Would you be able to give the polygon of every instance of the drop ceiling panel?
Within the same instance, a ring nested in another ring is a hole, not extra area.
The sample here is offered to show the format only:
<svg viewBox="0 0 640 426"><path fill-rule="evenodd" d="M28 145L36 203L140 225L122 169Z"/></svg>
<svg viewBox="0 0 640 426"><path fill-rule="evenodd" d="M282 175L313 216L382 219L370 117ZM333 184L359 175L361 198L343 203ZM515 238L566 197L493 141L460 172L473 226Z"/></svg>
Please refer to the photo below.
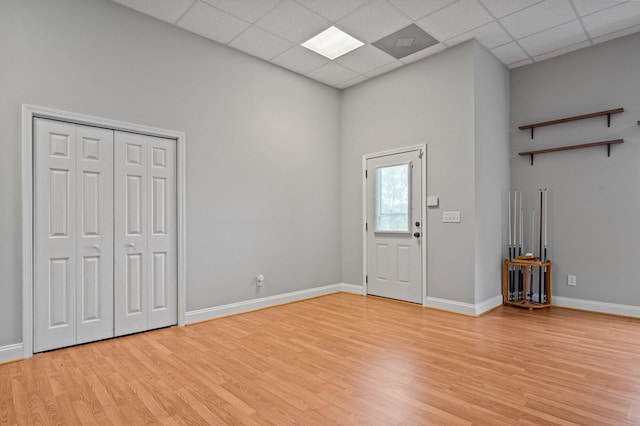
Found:
<svg viewBox="0 0 640 426"><path fill-rule="evenodd" d="M531 56L537 56L575 44L588 40L581 24L576 20L559 26L524 38L519 41L520 46Z"/></svg>
<svg viewBox="0 0 640 426"><path fill-rule="evenodd" d="M588 41L584 41L559 49L550 52L534 57L534 61L540 61L563 55L567 53L587 47L592 44Z"/></svg>
<svg viewBox="0 0 640 426"><path fill-rule="evenodd" d="M292 0L285 0L256 22L258 26L294 43L301 43L323 31L331 25L331 22L297 3Z"/></svg>
<svg viewBox="0 0 640 426"><path fill-rule="evenodd" d="M439 43L434 46L428 47L427 48L400 59L400 63L401 62L405 64L409 64L412 62L418 61L432 55L434 55L439 52L441 52L447 48L443 43Z"/></svg>
<svg viewBox="0 0 640 426"><path fill-rule="evenodd" d="M187 10L193 3L193 0L112 0L130 8L151 16L164 21L175 23Z"/></svg>
<svg viewBox="0 0 640 426"><path fill-rule="evenodd" d="M276 6L282 0L202 0L219 9L244 20L252 23L266 14L270 10Z"/></svg>
<svg viewBox="0 0 640 426"><path fill-rule="evenodd" d="M290 42L268 32L256 26L252 26L240 35L228 45L232 47L256 57L267 60L270 60L291 48L294 45Z"/></svg>
<svg viewBox="0 0 640 426"><path fill-rule="evenodd" d="M365 74L368 78L372 78L381 75L399 67L404 65L404 63L400 61L396 60L393 60L395 61L385 65L365 73Z"/></svg>
<svg viewBox="0 0 640 426"><path fill-rule="evenodd" d="M509 42L513 40L504 30L500 25L495 22L490 22L490 23L466 33L448 40L446 40L446 44L450 46L475 38L487 48L491 49Z"/></svg>
<svg viewBox="0 0 640 426"><path fill-rule="evenodd" d="M591 37L598 37L608 33L620 30L637 25L640 21L640 1L631 1L604 10L582 18L587 31Z"/></svg>
<svg viewBox="0 0 640 426"><path fill-rule="evenodd" d="M407 56L400 59L404 64L408 64L419 60L435 54L446 49L446 45L439 43L439 44L432 46Z"/></svg>
<svg viewBox="0 0 640 426"><path fill-rule="evenodd" d="M173 24L222 44L335 87L344 88L437 53L447 48L470 39L476 39L490 50L509 68L514 68L560 55L597 43L640 32L640 0L145 0L111 0L116 3ZM371 44L415 23L440 43L397 60L374 50ZM365 46L333 62L300 46L301 42L325 30L332 24L364 42Z"/></svg>
<svg viewBox="0 0 640 426"><path fill-rule="evenodd" d="M366 43L371 43L398 30L412 23L412 20L398 10L385 0L373 0L359 8L338 21L338 25L342 30L347 32L353 36Z"/></svg>
<svg viewBox="0 0 640 426"><path fill-rule="evenodd" d="M621 0L572 0L580 17L591 14L607 8L621 4Z"/></svg>
<svg viewBox="0 0 640 426"><path fill-rule="evenodd" d="M427 1L423 0L389 0L391 3L414 20L418 20L451 4L458 0L431 0Z"/></svg>
<svg viewBox="0 0 640 426"><path fill-rule="evenodd" d="M622 30L610 33L594 38L590 39L594 44L609 41L617 38L626 36L640 31L640 24L630 27L626 28Z"/></svg>
<svg viewBox="0 0 640 426"><path fill-rule="evenodd" d="M541 2L541 0L480 0L485 6L496 18L500 18L526 8L535 4Z"/></svg>
<svg viewBox="0 0 640 426"><path fill-rule="evenodd" d="M577 18L573 9L568 0L548 0L503 18L499 20L505 28L514 38L519 39L545 30Z"/></svg>
<svg viewBox="0 0 640 426"><path fill-rule="evenodd" d="M492 53L500 60L507 65L515 63L523 60L528 59L528 56L516 42L512 42L502 46L492 49Z"/></svg>
<svg viewBox="0 0 640 426"><path fill-rule="evenodd" d="M370 0L297 0L299 3L327 19L335 22L339 19L350 13Z"/></svg>
<svg viewBox="0 0 640 426"><path fill-rule="evenodd" d="M177 24L178 26L212 40L224 44L229 42L249 27L249 24L235 17L225 13L207 4L198 1Z"/></svg>
<svg viewBox="0 0 640 426"><path fill-rule="evenodd" d="M341 83L337 84L338 85L334 86L340 89L343 89L362 82L368 79L367 78L367 77L360 75L359 76Z"/></svg>
<svg viewBox="0 0 640 426"><path fill-rule="evenodd" d="M310 50L294 44L294 46L272 60L273 63L280 66L301 74L305 74L329 62L328 59Z"/></svg>
<svg viewBox="0 0 640 426"><path fill-rule="evenodd" d="M311 78L322 82L326 84L334 86L340 83L346 82L348 80L358 77L357 73L342 66L334 62L330 62L307 74L306 75Z"/></svg>
<svg viewBox="0 0 640 426"><path fill-rule="evenodd" d="M361 74L364 74L377 68L395 61L393 57L371 45L365 45L336 59L335 62Z"/></svg>
<svg viewBox="0 0 640 426"><path fill-rule="evenodd" d="M441 41L449 39L491 22L493 19L485 9L475 0L461 0L449 6L418 21L418 24L426 31L437 39Z"/></svg>

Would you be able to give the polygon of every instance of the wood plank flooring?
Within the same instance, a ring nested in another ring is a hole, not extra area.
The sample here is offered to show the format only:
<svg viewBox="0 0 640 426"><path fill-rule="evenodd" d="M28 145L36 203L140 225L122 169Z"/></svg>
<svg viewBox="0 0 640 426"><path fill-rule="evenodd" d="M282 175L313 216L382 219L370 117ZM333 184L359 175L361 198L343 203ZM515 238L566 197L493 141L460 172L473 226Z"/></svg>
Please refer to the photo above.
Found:
<svg viewBox="0 0 640 426"><path fill-rule="evenodd" d="M505 306L477 319L389 300L342 293L188 326L165 329L39 354L28 360L0 365L0 424L183 424L426 425L572 425L613 425L640 424L640 320L559 309L532 311Z"/></svg>

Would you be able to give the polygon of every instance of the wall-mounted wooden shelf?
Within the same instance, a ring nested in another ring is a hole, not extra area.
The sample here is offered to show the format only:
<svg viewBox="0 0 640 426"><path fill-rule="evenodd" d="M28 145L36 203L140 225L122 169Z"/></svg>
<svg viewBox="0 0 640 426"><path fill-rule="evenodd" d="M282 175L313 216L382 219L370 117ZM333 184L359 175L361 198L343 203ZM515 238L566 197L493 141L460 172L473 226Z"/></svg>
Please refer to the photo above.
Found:
<svg viewBox="0 0 640 426"><path fill-rule="evenodd" d="M542 122L520 126L518 127L520 130L524 130L531 129L531 139L535 138L534 137L534 130L535 128L559 124L574 121L587 119L597 117L603 116L607 116L607 127L610 127L610 119L612 114L616 114L624 112L624 108L617 108L614 109L602 111L581 115ZM640 124L640 120L638 123Z"/></svg>
<svg viewBox="0 0 640 426"><path fill-rule="evenodd" d="M531 160L531 165L533 165L534 155L548 153L571 150L581 149L602 146L607 146L607 156L610 157L610 146L616 144L620 144L625 141L622 139L615 139L617 140L612 140L583 144L551 148L533 151L521 152L518 154L521 156L530 156Z"/></svg>

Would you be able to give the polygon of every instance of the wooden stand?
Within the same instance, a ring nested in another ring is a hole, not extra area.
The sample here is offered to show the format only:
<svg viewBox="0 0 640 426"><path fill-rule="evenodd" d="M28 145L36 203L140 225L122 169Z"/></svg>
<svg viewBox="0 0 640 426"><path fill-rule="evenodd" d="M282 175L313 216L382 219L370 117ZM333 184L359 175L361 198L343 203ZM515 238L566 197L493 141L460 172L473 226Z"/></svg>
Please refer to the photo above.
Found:
<svg viewBox="0 0 640 426"><path fill-rule="evenodd" d="M510 261L506 258L503 263L503 304L527 308L531 310L540 308L544 308L552 306L552 261L548 260L544 262L535 260L520 260L514 259ZM541 303L528 299L526 294L531 268L540 268L539 273L546 272L544 282L546 302ZM522 298L514 300L509 300L509 280L510 276L509 271L511 266L516 272L515 276L519 276L519 271L522 271L523 279L523 292L525 293Z"/></svg>

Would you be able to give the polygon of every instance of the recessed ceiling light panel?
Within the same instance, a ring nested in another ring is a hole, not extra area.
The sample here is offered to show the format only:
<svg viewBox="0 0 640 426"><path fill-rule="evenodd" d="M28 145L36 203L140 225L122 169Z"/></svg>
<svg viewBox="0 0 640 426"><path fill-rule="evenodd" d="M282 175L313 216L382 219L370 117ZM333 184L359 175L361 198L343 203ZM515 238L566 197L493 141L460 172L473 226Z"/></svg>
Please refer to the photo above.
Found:
<svg viewBox="0 0 640 426"><path fill-rule="evenodd" d="M304 47L330 59L333 60L355 49L364 45L364 43L333 26L301 44Z"/></svg>

